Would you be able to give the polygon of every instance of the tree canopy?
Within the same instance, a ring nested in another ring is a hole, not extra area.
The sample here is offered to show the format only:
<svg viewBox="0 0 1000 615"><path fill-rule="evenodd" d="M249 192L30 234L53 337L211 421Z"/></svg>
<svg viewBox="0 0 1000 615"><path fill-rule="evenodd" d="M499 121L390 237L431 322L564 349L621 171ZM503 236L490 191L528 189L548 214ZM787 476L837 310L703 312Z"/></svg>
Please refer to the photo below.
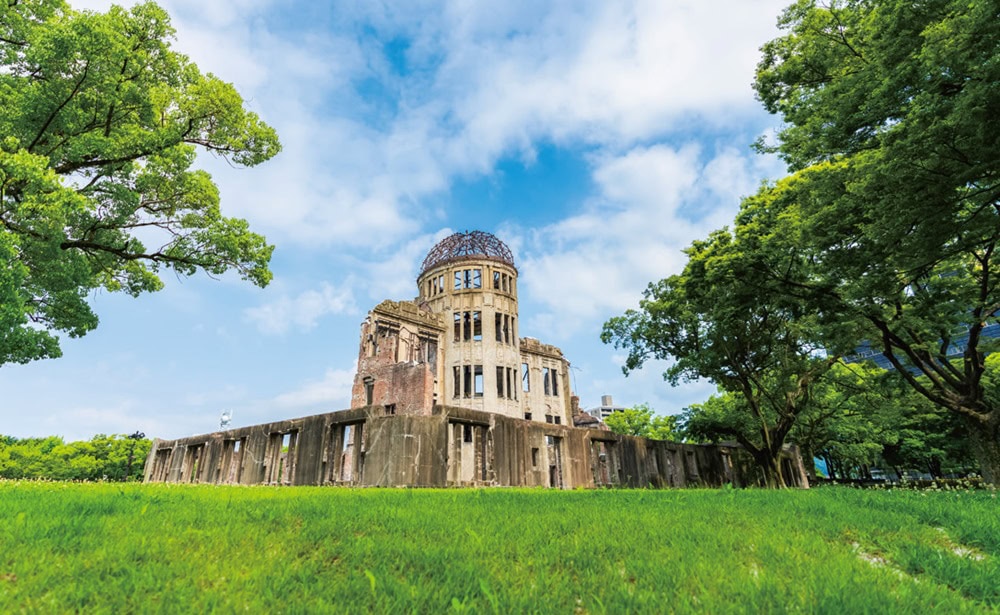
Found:
<svg viewBox="0 0 1000 615"><path fill-rule="evenodd" d="M267 267L273 247L241 220L221 215L218 190L207 173L193 168L197 149L223 157L235 165L254 166L272 157L281 149L275 131L246 108L234 87L210 74L202 74L192 62L169 47L174 34L167 12L150 2L127 9L115 6L105 13L73 11L63 0L30 0L0 4L0 364L59 356L58 332L80 337L97 326L98 318L86 301L90 292L99 288L133 295L161 289L159 274L163 267L185 276L200 270L216 275L232 270L256 285L265 286L272 276Z"/></svg>
<svg viewBox="0 0 1000 615"><path fill-rule="evenodd" d="M672 383L703 378L738 396L744 412L739 417L739 426L720 422L717 426L750 452L769 486L783 486L779 460L787 436L808 401L811 387L835 361L820 354L811 320L803 313L796 299L779 291L784 280L775 281L768 273L774 267L782 270L786 276L798 276L802 266L795 254L764 253L753 240L747 245L739 235L723 229L687 248L688 261L682 273L649 285L638 310L631 310L605 323L602 339L628 351L625 372L640 367L649 357L672 361L664 376Z"/></svg>
<svg viewBox="0 0 1000 615"><path fill-rule="evenodd" d="M625 435L645 437L656 440L677 440L678 436L676 428L677 420L676 416L668 416L654 415L653 411L648 404L642 403L631 408L627 408L611 413L604 421L605 425L613 432Z"/></svg>
<svg viewBox="0 0 1000 615"><path fill-rule="evenodd" d="M18 479L73 480L85 481L106 480L142 480L146 458L153 443L141 433L137 432L130 435L96 435L90 441L66 442L58 436L19 439L7 436L0 436L0 478Z"/></svg>
<svg viewBox="0 0 1000 615"><path fill-rule="evenodd" d="M826 3L802 0L787 8L778 23L786 34L764 45L754 88L767 109L786 121L777 143L763 148L778 152L789 164L794 175L763 189L755 211L741 214L745 220L757 216L773 224L760 242L787 245L782 235L798 237L796 248L813 267L810 277L788 291L806 299L811 310L826 327L824 345L844 352L863 343L883 353L909 385L932 402L953 411L964 420L987 481L1000 481L1000 410L987 391L985 357L997 347L984 330L996 322L1000 303L1000 269L996 254L1000 237L1000 98L1000 22L997 2L866 0L837 0Z"/></svg>

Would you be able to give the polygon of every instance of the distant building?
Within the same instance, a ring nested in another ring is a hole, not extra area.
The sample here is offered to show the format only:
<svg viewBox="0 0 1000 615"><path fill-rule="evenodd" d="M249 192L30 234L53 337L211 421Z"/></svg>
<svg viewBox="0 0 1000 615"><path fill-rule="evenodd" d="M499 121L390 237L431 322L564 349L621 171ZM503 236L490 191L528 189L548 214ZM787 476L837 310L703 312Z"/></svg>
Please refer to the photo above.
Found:
<svg viewBox="0 0 1000 615"><path fill-rule="evenodd" d="M613 400L611 395L603 395L601 398L601 405L595 408L589 409L585 412L590 415L603 421L614 412L619 411L623 411L627 407L614 405Z"/></svg>

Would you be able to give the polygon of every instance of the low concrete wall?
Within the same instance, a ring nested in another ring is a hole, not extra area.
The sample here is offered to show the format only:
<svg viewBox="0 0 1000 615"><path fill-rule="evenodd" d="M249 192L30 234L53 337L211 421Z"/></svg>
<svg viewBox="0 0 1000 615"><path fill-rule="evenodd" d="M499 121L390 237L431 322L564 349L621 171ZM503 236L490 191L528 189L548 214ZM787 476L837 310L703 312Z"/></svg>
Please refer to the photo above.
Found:
<svg viewBox="0 0 1000 615"><path fill-rule="evenodd" d="M760 482L749 455L738 446L681 444L615 434L610 432L521 420L501 415L448 406L435 406L428 415L386 415L383 406L370 406L168 441L155 440L146 463L146 482L237 484L398 486L535 486L559 488L618 486L634 487L749 486ZM789 446L781 463L785 480L789 486L809 487L798 449Z"/></svg>

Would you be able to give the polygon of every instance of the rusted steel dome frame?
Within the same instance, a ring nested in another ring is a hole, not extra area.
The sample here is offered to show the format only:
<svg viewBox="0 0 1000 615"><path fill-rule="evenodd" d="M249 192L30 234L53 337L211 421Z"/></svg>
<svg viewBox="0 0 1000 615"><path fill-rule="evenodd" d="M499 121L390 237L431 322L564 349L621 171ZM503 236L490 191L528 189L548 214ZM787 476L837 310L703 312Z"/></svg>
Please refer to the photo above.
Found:
<svg viewBox="0 0 1000 615"><path fill-rule="evenodd" d="M483 259L499 261L516 269L511 251L508 246L494 235L481 231L455 233L444 239L434 246L426 256L421 266L420 275L435 267L454 262L469 259Z"/></svg>

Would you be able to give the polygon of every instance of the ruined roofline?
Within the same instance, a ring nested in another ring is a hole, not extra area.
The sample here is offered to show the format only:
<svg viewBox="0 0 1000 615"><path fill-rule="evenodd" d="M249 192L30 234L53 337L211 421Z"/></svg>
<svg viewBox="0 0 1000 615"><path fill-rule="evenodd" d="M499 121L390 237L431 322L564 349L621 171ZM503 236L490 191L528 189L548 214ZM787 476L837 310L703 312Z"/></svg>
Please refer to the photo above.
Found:
<svg viewBox="0 0 1000 615"><path fill-rule="evenodd" d="M521 352L540 355L561 360L566 360L560 348L553 345L545 344L541 342L536 338L530 337L521 337L519 341Z"/></svg>
<svg viewBox="0 0 1000 615"><path fill-rule="evenodd" d="M428 253L421 266L418 278L430 270L440 266L468 260L485 260L499 262L516 269L512 253L508 246L494 235L481 231L454 233L437 243Z"/></svg>
<svg viewBox="0 0 1000 615"><path fill-rule="evenodd" d="M384 300L372 309L370 313L408 321L414 324L442 331L446 330L446 325L441 315L421 309L419 305L411 301L402 301Z"/></svg>
<svg viewBox="0 0 1000 615"><path fill-rule="evenodd" d="M421 269L418 275L418 280L431 271L440 268L466 262L487 262L498 263L510 267L517 275L518 269L514 264L502 258L479 254L454 256L435 262L431 266Z"/></svg>

